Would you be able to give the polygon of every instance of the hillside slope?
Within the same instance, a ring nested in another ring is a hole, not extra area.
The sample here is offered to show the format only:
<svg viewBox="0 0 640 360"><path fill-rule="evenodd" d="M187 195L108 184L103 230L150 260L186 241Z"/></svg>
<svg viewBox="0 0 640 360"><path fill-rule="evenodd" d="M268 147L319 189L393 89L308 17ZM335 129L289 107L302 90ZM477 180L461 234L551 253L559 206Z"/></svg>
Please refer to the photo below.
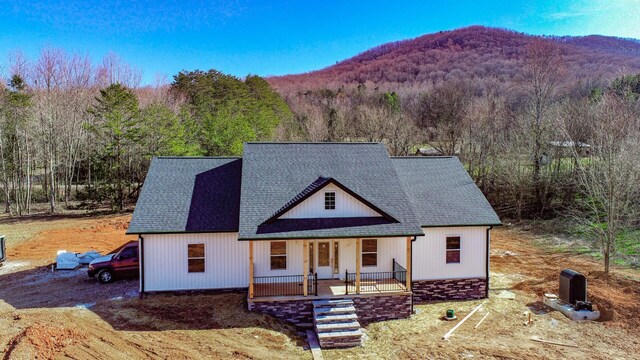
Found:
<svg viewBox="0 0 640 360"><path fill-rule="evenodd" d="M502 29L473 26L465 28L425 35L417 38L385 44L374 48L324 69L303 74L274 77L267 80L280 91L308 88L329 87L362 83L371 83L381 87L396 90L427 87L455 78L476 80L492 78L501 81L511 81L520 75L527 44L536 39L555 42L562 53L568 72L568 80L600 83L623 72L640 72L640 41L595 35L582 37L539 37Z"/></svg>

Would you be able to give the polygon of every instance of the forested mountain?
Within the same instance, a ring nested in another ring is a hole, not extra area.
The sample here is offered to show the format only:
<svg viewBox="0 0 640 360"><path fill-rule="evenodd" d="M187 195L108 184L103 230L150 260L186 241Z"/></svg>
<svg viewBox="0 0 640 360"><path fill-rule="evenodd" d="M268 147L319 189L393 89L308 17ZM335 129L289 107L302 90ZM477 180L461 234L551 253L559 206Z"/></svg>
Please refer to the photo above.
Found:
<svg viewBox="0 0 640 360"><path fill-rule="evenodd" d="M267 78L271 85L284 97L294 114L293 122L280 124L279 137L309 141L369 141L384 142L392 155L430 154L458 156L494 207L504 216L520 219L570 215L573 220L580 218L581 235L598 239L605 257L613 251L609 247L621 233L639 225L640 217L627 215L640 206L638 187L628 188L623 182L640 183L640 163L632 159L640 157L640 44L637 40L598 36L575 37L563 36L533 36L508 30L474 26L382 45L324 69L304 74ZM610 213L602 210L614 202L625 205ZM605 228L614 229L611 233L598 231Z"/></svg>
<svg viewBox="0 0 640 360"><path fill-rule="evenodd" d="M640 71L640 42L636 40L602 36L573 37L569 36L549 37L533 36L508 30L475 26L465 28L429 34L413 39L384 44L324 69L303 74L274 77L268 79L271 84L282 93L286 94L292 91L326 87L331 88L347 85L365 84L402 93L423 91L449 80L463 80L472 82L480 88L485 80L511 82L521 76L527 47L532 41L541 39L556 44L563 58L567 71L566 83L580 80L584 83L602 85L609 79L623 73L634 73Z"/></svg>

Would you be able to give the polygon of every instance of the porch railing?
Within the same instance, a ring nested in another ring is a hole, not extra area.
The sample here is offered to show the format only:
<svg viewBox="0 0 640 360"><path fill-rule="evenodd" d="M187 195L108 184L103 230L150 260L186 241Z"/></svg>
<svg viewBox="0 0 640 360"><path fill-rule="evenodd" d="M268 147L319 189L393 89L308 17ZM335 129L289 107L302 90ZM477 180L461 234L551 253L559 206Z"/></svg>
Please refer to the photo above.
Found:
<svg viewBox="0 0 640 360"><path fill-rule="evenodd" d="M360 293L395 291L402 291L406 290L406 269L399 265L393 258L392 271L386 272L360 272ZM357 273L351 273L347 270L345 273L345 294L357 293L356 284Z"/></svg>
<svg viewBox="0 0 640 360"><path fill-rule="evenodd" d="M304 275L286 275L284 276L262 276L253 278L254 284L254 297L278 296L295 295L304 295ZM307 290L307 294L317 296L317 292L318 288L317 283L317 274L308 274Z"/></svg>
<svg viewBox="0 0 640 360"><path fill-rule="evenodd" d="M393 258L392 269L394 273L394 279L404 284L406 284L406 276L407 270L396 262Z"/></svg>

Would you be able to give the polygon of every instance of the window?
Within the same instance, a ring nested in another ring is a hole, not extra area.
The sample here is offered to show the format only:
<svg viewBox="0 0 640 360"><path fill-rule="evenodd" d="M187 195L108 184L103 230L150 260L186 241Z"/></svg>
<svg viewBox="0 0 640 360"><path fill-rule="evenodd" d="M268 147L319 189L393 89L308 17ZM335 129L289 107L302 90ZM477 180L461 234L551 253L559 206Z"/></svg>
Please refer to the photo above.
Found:
<svg viewBox="0 0 640 360"><path fill-rule="evenodd" d="M205 272L205 244L188 244L188 272L191 273Z"/></svg>
<svg viewBox="0 0 640 360"><path fill-rule="evenodd" d="M286 269L287 260L286 245L286 241L275 241L270 243L270 258L271 270L281 270Z"/></svg>
<svg viewBox="0 0 640 360"><path fill-rule="evenodd" d="M446 238L446 263L460 263L461 242L459 236L450 236Z"/></svg>
<svg viewBox="0 0 640 360"><path fill-rule="evenodd" d="M121 251L118 257L118 259L122 260L129 259L133 259L138 257L138 251L137 247L128 247L130 248L126 248Z"/></svg>
<svg viewBox="0 0 640 360"><path fill-rule="evenodd" d="M336 202L336 196L335 192L330 192L328 191L324 193L325 195L325 210L335 210Z"/></svg>
<svg viewBox="0 0 640 360"><path fill-rule="evenodd" d="M362 266L377 266L377 239L362 239Z"/></svg>

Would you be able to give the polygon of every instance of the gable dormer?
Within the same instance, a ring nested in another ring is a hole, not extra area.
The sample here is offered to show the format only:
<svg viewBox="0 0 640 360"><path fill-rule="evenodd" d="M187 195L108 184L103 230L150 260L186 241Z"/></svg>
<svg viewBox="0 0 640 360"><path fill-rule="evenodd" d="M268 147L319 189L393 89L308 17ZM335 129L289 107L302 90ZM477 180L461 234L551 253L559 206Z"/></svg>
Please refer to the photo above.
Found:
<svg viewBox="0 0 640 360"><path fill-rule="evenodd" d="M320 177L301 192L278 211L266 222L268 223L280 219L302 219L325 218L373 218L377 217L395 221L394 219L371 203L343 185L334 179L328 178Z"/></svg>

